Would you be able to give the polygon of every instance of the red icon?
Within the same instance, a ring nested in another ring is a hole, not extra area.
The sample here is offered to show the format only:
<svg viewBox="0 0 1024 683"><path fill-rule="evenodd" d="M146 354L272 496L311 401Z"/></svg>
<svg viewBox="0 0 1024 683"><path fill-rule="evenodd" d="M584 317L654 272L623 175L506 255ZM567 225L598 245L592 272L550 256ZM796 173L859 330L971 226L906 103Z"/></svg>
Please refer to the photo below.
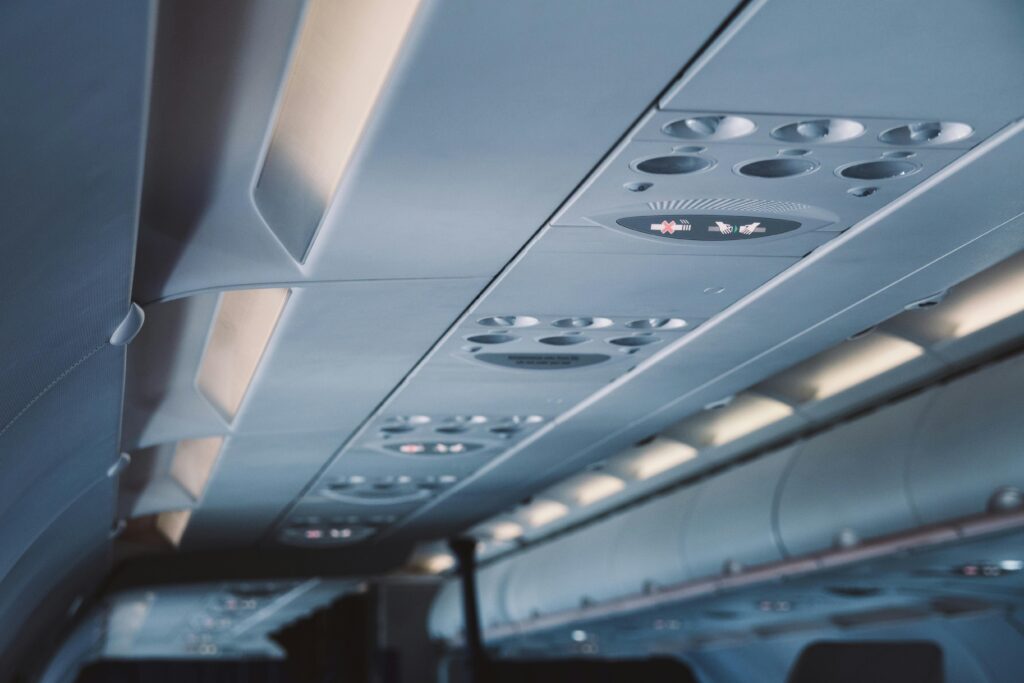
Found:
<svg viewBox="0 0 1024 683"><path fill-rule="evenodd" d="M654 223L650 225L650 230L658 232L662 234L674 234L679 231L689 231L691 227L690 223L682 218L680 222L665 220L659 223Z"/></svg>

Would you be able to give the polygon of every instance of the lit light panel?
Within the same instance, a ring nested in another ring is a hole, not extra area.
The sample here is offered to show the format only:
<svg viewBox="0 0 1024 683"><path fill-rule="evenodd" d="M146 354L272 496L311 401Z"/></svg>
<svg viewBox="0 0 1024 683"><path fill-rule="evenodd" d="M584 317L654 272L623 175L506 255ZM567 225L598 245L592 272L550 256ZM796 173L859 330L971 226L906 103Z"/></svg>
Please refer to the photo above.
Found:
<svg viewBox="0 0 1024 683"><path fill-rule="evenodd" d="M194 499L198 500L202 495L219 455L223 442L222 436L197 439L187 439L178 443L171 463L170 474Z"/></svg>
<svg viewBox="0 0 1024 683"><path fill-rule="evenodd" d="M927 315L937 315L948 326L951 338L962 338L1024 311L1024 255L1019 255L975 276L955 288L945 300Z"/></svg>
<svg viewBox="0 0 1024 683"><path fill-rule="evenodd" d="M587 506L620 492L625 488L625 482L616 477L605 474L590 474L582 476L574 488L574 497L579 506Z"/></svg>
<svg viewBox="0 0 1024 683"><path fill-rule="evenodd" d="M726 407L713 410L708 429L710 445L719 446L729 443L792 415L794 409L783 402L756 394L746 393L738 396Z"/></svg>
<svg viewBox="0 0 1024 683"><path fill-rule="evenodd" d="M556 501L546 500L540 500L530 505L525 512L525 517L532 527L541 527L567 515L569 511L568 507L564 504Z"/></svg>
<svg viewBox="0 0 1024 683"><path fill-rule="evenodd" d="M229 291L222 294L197 377L197 385L200 391L230 419L234 418L246 393L290 293L289 289L270 288Z"/></svg>
<svg viewBox="0 0 1024 683"><path fill-rule="evenodd" d="M356 148L395 61L420 0L389 0L385 2L366 2L362 0L313 0L309 5L266 156L253 196L260 213L295 260L304 261L337 185Z"/></svg>
<svg viewBox="0 0 1024 683"><path fill-rule="evenodd" d="M524 532L522 526L513 522L501 522L493 525L490 529L490 535L492 539L499 542L510 541L520 537Z"/></svg>
<svg viewBox="0 0 1024 683"><path fill-rule="evenodd" d="M858 339L852 340L826 352L813 361L816 368L807 379L814 400L826 399L885 373L923 355L924 351L921 346L902 338L876 331Z"/></svg>
<svg viewBox="0 0 1024 683"><path fill-rule="evenodd" d="M638 480L645 480L663 473L695 458L697 454L697 450L687 444L671 439L657 438L653 441L640 448L638 453L631 457L628 466L632 476Z"/></svg>
<svg viewBox="0 0 1024 683"><path fill-rule="evenodd" d="M173 546L177 547L180 543L187 528L191 515L191 510L178 510L159 513L156 518L156 528Z"/></svg>

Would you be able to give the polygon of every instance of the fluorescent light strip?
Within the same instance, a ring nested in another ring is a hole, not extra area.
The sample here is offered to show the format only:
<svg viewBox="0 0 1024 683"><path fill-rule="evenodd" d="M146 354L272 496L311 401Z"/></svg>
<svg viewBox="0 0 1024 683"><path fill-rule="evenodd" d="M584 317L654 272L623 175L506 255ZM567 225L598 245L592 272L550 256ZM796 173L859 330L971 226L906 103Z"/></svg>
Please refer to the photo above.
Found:
<svg viewBox="0 0 1024 683"><path fill-rule="evenodd" d="M246 393L290 293L289 289L270 288L229 291L222 294L197 377L197 386L206 397L230 419L234 418Z"/></svg>
<svg viewBox="0 0 1024 683"><path fill-rule="evenodd" d="M672 439L662 438L656 438L655 440L639 449L639 453L630 458L629 469L633 476L638 480L645 480L663 473L695 458L697 454L697 450L686 444Z"/></svg>
<svg viewBox="0 0 1024 683"><path fill-rule="evenodd" d="M210 437L199 439L190 439L179 442L176 448L170 469L171 476L196 500L200 499L208 481L213 468L219 456L223 441L223 437Z"/></svg>
<svg viewBox="0 0 1024 683"><path fill-rule="evenodd" d="M191 515L191 510L179 510L159 513L156 517L156 528L173 546L177 547L180 543L187 528Z"/></svg>
<svg viewBox="0 0 1024 683"><path fill-rule="evenodd" d="M427 571L436 574L444 572L454 567L455 563L455 559L449 554L439 553L427 557L423 560L422 565Z"/></svg>
<svg viewBox="0 0 1024 683"><path fill-rule="evenodd" d="M947 321L952 330L951 337L956 338L965 337L1024 311L1024 253L977 275L956 287L947 299L930 312Z"/></svg>
<svg viewBox="0 0 1024 683"><path fill-rule="evenodd" d="M524 514L529 524L533 527L540 527L548 524L567 515L569 511L568 507L564 504L556 501L546 500L540 500L530 505L526 510Z"/></svg>
<svg viewBox="0 0 1024 683"><path fill-rule="evenodd" d="M587 506L620 492L625 488L625 483L619 478L604 474L588 474L581 478L574 491L573 495L578 505Z"/></svg>
<svg viewBox="0 0 1024 683"><path fill-rule="evenodd" d="M715 446L722 446L752 433L792 415L793 411L792 407L780 401L749 393L738 395L727 407L711 411L712 416L709 428L709 444Z"/></svg>
<svg viewBox="0 0 1024 683"><path fill-rule="evenodd" d="M806 381L812 389L814 401L829 398L885 373L923 355L924 351L922 347L905 339L880 332L874 332L866 336L847 342L822 354L820 368Z"/></svg>
<svg viewBox="0 0 1024 683"><path fill-rule="evenodd" d="M366 1L362 0L313 0L308 8L264 164L254 191L255 204L268 224L295 260L304 261L338 182L348 164L365 129L419 5L419 0Z"/></svg>

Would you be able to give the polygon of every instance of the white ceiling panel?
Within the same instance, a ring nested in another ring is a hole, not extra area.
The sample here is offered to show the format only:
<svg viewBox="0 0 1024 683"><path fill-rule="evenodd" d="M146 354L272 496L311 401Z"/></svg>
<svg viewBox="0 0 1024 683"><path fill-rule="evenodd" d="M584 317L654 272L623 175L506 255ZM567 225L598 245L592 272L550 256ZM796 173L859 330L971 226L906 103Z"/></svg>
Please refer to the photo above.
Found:
<svg viewBox="0 0 1024 683"><path fill-rule="evenodd" d="M1019 38L1024 26L1024 10L1018 2L1002 0L938 0L923 6L914 3L879 0L851 3L834 0L773 0L751 4L747 12L661 102L664 109L709 111L816 112L820 114L918 118L943 121L968 121L986 136L1020 116L1024 108L1024 44Z"/></svg>

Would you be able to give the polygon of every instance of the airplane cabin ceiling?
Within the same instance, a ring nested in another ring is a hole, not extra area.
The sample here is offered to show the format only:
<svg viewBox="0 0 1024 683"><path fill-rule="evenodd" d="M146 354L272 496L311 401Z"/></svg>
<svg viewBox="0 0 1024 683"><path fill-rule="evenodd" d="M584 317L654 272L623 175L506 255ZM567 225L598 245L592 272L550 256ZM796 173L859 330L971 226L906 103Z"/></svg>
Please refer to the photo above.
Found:
<svg viewBox="0 0 1024 683"><path fill-rule="evenodd" d="M882 1L752 0L517 1L179 0L16 1L0 7L4 93L0 265L6 292L1 338L0 465L0 680L42 631L77 611L113 567L123 606L145 601L146 582L203 581L194 593L169 588L173 600L202 602L235 579L279 578L289 591L319 572L331 574L308 607L353 589L352 578L408 568L445 538L502 523L520 526L520 546L572 528L665 487L720 471L758 451L800 438L1015 349L1024 330L1022 308L1002 308L987 322L950 329L946 317L991 282L1019 282L1024 235L1024 10L1013 2L937 0L927 6ZM654 439L688 448L670 468L633 485L615 462ZM872 359L907 353L870 376L808 390L821 366L863 347ZM743 410L778 415L726 439L715 425ZM574 487L588 477L612 488L580 503ZM537 504L555 505L551 525L523 523ZM520 548L498 543L481 554L500 559Z"/></svg>

